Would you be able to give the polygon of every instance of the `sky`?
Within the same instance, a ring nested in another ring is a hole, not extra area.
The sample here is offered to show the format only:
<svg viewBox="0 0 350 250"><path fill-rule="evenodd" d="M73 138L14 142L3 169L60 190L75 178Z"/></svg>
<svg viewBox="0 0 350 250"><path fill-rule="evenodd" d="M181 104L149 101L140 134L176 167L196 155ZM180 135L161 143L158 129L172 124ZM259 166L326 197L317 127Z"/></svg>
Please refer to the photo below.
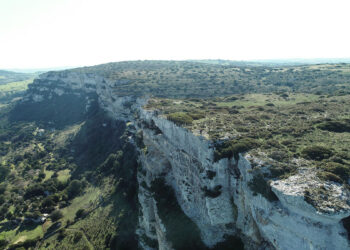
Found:
<svg viewBox="0 0 350 250"><path fill-rule="evenodd" d="M350 58L350 34L349 30L350 18L350 0L334 0L217 0L172 0L9 0L0 0L0 69L17 68L41 68L94 65L107 62L131 60L172 60L205 59L246 60L300 58Z"/></svg>

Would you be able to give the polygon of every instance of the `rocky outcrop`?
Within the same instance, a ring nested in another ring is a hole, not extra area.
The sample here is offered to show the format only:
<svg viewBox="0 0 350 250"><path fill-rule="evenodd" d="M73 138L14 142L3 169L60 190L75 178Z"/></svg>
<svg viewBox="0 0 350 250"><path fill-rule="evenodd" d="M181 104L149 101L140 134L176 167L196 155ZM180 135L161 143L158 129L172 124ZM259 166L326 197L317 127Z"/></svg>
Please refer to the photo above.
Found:
<svg viewBox="0 0 350 250"><path fill-rule="evenodd" d="M211 142L190 132L159 116L156 111L147 111L141 108L148 98L138 98L131 96L118 97L112 88L119 82L112 82L97 75L87 74L77 70L42 74L31 86L25 101L39 102L55 95L60 96L68 93L77 95L86 94L96 94L100 105L114 118L128 122L129 129L133 135L129 138L138 148L141 167L138 171L139 192L138 197L140 205L139 226L137 232L140 237L140 246L145 249L173 249L174 242L169 241L167 225L162 221L152 187L153 182L161 177L173 189L176 199L184 214L197 225L202 240L207 247L212 247L225 240L228 235L236 235L242 238L247 249L350 249L346 230L340 221L350 215L349 200L349 192L342 187L332 183L325 187L335 193L333 202L337 202L339 209L329 209L332 204L324 204L324 210L318 210L305 200L305 191L316 185L311 177L312 173L301 172L284 180L276 180L271 183L272 200L252 190L250 184L256 175L251 163L259 160L249 155L239 155L238 159L223 159L214 163L214 149ZM86 101L86 109L88 109L90 101Z"/></svg>

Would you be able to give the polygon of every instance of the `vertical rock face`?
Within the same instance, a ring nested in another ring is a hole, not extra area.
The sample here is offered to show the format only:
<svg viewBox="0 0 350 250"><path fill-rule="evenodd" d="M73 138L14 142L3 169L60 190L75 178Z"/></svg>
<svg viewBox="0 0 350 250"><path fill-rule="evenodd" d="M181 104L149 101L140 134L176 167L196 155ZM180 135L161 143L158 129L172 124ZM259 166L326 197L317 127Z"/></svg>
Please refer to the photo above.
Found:
<svg viewBox="0 0 350 250"><path fill-rule="evenodd" d="M248 155L240 155L239 159L223 159L214 163L214 149L209 141L194 135L189 131L177 126L173 123L158 116L156 112L146 111L141 108L146 99L129 96L119 97L113 94L112 83L101 77L76 71L65 71L54 73L45 73L31 86L25 101L40 102L55 95L74 94L96 94L100 105L116 119L132 122L128 126L134 136L129 138L138 147L141 166L138 172L139 191L138 196L140 205L139 226L137 232L140 237L140 246L144 249L174 249L175 243L170 241L169 230L163 220L153 187L155 181L161 179L172 188L179 206L185 215L191 219L199 229L201 240L209 248L225 240L228 235L236 235L241 237L247 249L349 249L348 234L340 220L350 215L350 210L345 201L342 211L319 212L304 200L302 175L293 176L285 180L272 182L271 187L276 198L271 200L253 192L249 185L253 178L251 160L257 160ZM334 189L338 196L348 198L348 193L340 188L329 186ZM86 109L89 109L89 98L86 99ZM293 186L300 192L294 192Z"/></svg>

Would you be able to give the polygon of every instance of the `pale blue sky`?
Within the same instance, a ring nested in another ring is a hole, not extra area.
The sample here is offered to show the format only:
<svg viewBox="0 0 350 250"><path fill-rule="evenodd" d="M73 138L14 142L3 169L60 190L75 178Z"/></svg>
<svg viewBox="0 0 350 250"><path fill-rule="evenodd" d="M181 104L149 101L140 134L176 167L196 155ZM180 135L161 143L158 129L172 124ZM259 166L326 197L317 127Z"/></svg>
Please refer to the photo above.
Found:
<svg viewBox="0 0 350 250"><path fill-rule="evenodd" d="M225 59L238 60L296 58L338 58L350 57L350 36L349 32L350 16L350 1L332 0L233 0L229 1L217 0L178 0L174 1L158 0L0 0L0 68L39 68L90 65L114 61L146 59Z"/></svg>

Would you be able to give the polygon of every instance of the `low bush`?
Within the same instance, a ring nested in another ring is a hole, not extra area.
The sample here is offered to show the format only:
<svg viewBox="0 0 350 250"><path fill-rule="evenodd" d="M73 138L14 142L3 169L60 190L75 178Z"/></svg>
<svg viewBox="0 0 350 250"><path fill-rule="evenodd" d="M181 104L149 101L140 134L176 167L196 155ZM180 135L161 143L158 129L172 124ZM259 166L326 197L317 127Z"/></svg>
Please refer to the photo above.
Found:
<svg viewBox="0 0 350 250"><path fill-rule="evenodd" d="M5 179L10 172L10 168L5 166L0 166L0 182L5 180Z"/></svg>
<svg viewBox="0 0 350 250"><path fill-rule="evenodd" d="M345 132L350 132L350 120L344 120L342 121L327 121L323 122L317 126L319 129L326 130L332 132L342 133Z"/></svg>
<svg viewBox="0 0 350 250"><path fill-rule="evenodd" d="M69 198L73 198L78 195L82 192L83 186L82 182L79 180L73 180L69 185L67 189L68 194Z"/></svg>
<svg viewBox="0 0 350 250"><path fill-rule="evenodd" d="M321 146L310 146L305 148L304 148L301 153L304 158L315 160L321 160L330 158L333 154L332 150L328 148Z"/></svg>
<svg viewBox="0 0 350 250"><path fill-rule="evenodd" d="M50 216L51 220L54 222L62 218L63 216L62 212L58 210L56 210L52 212Z"/></svg>
<svg viewBox="0 0 350 250"><path fill-rule="evenodd" d="M327 181L331 181L335 182L342 183L343 181L340 177L330 172L324 171L320 171L322 172L317 173L317 177L318 177L323 180Z"/></svg>
<svg viewBox="0 0 350 250"><path fill-rule="evenodd" d="M337 178L342 180L345 182L347 182L350 176L350 166L347 165L334 162L329 162L325 164L321 167L321 168L328 173L332 173L332 174L337 176Z"/></svg>
<svg viewBox="0 0 350 250"><path fill-rule="evenodd" d="M79 231L74 233L74 238L73 239L74 243L75 243L79 242L82 238L83 237L83 233Z"/></svg>
<svg viewBox="0 0 350 250"><path fill-rule="evenodd" d="M194 120L197 120L202 119L206 117L204 113L200 112L191 112L187 114Z"/></svg>
<svg viewBox="0 0 350 250"><path fill-rule="evenodd" d="M228 141L216 146L214 154L214 161L217 161L224 158L230 158L234 157L237 161L239 157L239 153L242 153L250 150L251 149L255 148L258 144L255 140L248 138L240 138L242 139L232 140Z"/></svg>
<svg viewBox="0 0 350 250"><path fill-rule="evenodd" d="M182 112L178 112L170 114L167 117L167 119L173 122L178 125L188 125L192 124L193 120L193 118L187 114Z"/></svg>

